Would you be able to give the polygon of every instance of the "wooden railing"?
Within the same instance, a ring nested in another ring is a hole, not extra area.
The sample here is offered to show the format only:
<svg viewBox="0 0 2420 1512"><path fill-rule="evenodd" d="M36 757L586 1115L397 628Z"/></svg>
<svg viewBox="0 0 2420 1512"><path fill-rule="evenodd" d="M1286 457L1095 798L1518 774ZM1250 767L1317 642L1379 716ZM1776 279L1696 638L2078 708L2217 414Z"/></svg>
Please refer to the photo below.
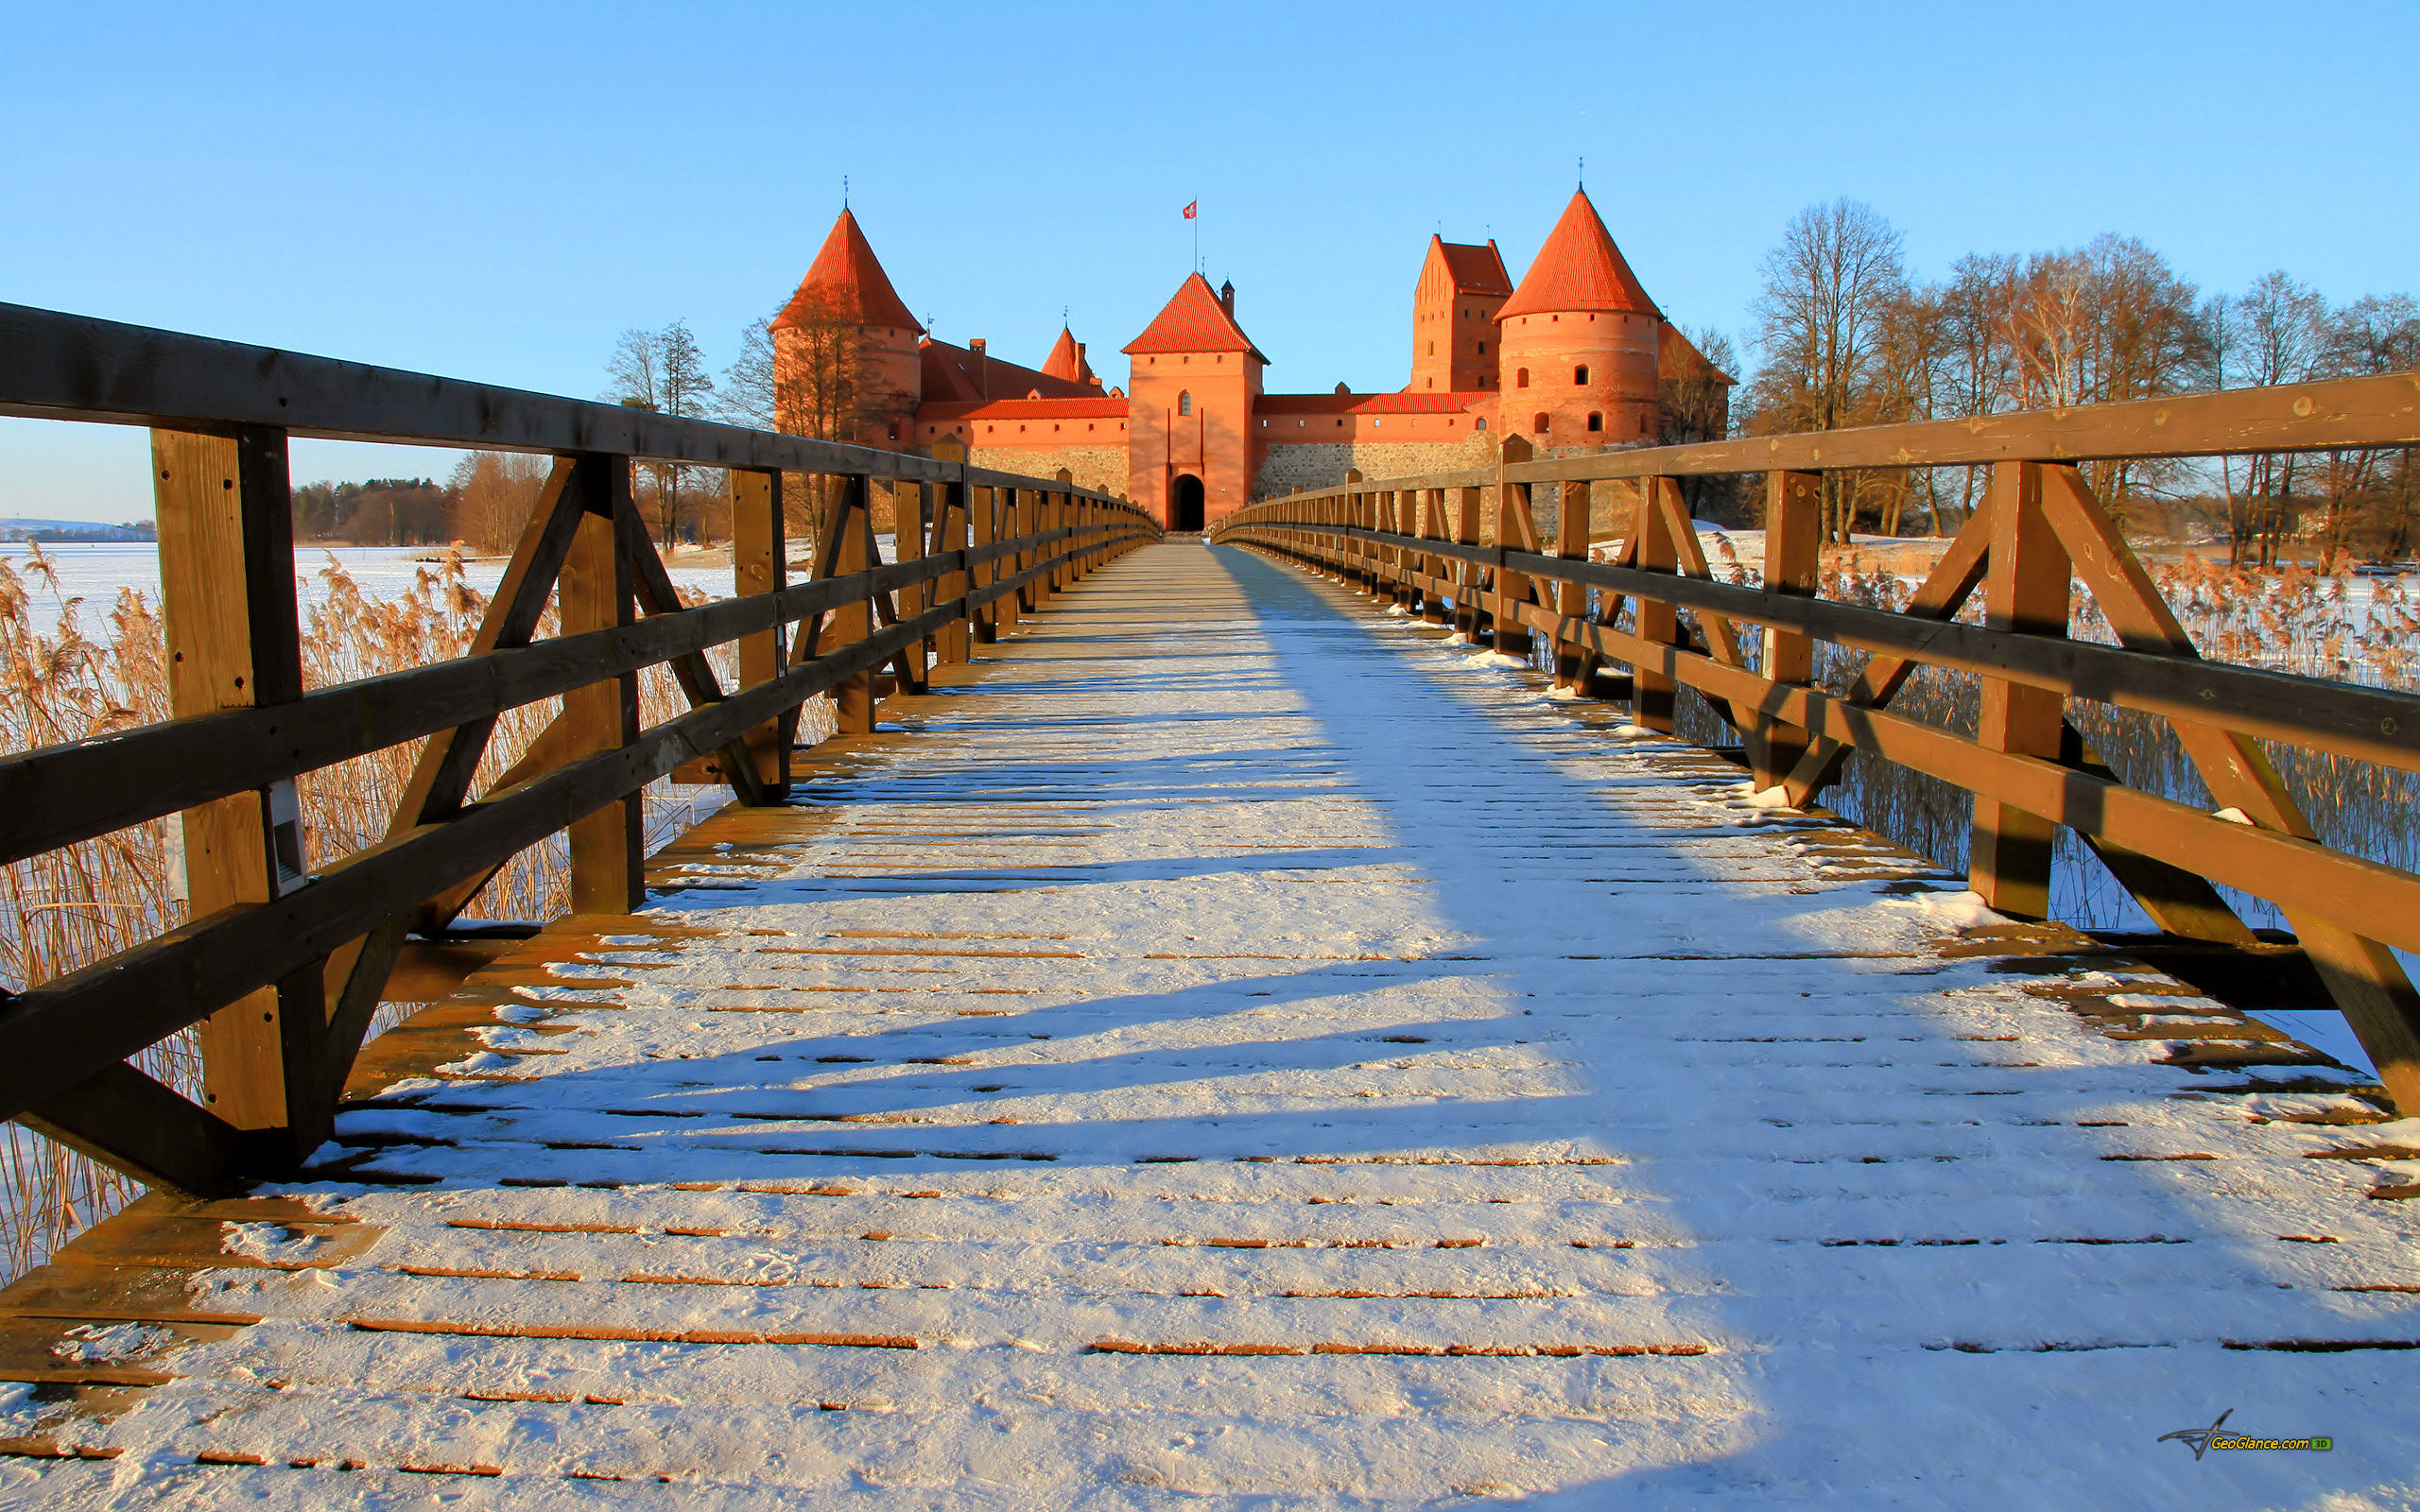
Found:
<svg viewBox="0 0 2420 1512"><path fill-rule="evenodd" d="M841 733L871 731L882 669L908 690L1089 569L1161 533L1134 506L1069 483L883 452L0 305L0 414L149 425L174 719L0 759L0 865L171 814L182 814L190 921L121 953L0 1000L0 1112L155 1186L201 1194L288 1169L322 1142L362 1039L413 936L439 937L508 857L567 831L573 910L627 913L643 903L641 789L668 773L727 782L743 803L780 802L803 703L830 693ZM464 659L305 692L301 670L286 448L294 435L552 453L554 469ZM738 597L684 610L631 499L637 459L730 470ZM291 786L297 775L425 737L386 839L306 874ZM783 500L786 473L838 495L806 583L786 583ZM475 796L475 772L501 713L559 696L562 711L518 763ZM198 1104L128 1061L187 1025L199 1025L204 1092ZM636 674L667 663L690 709L642 730ZM874 489L889 492L900 561L882 561L873 521ZM737 687L724 689L705 652L736 642ZM551 597L561 634L536 636Z"/></svg>
<svg viewBox="0 0 2420 1512"><path fill-rule="evenodd" d="M1213 539L1278 552L1526 656L1533 632L1553 645L1557 681L1586 691L1600 665L1624 664L1634 723L1671 731L1676 686L1694 687L1739 734L1755 786L1805 805L1857 750L1931 775L1974 794L1971 884L1990 906L2023 919L2048 917L2054 827L2072 828L2167 933L2240 946L2256 939L2212 882L2275 902L2405 1113L2420 1113L2420 998L2389 946L2420 952L2420 876L2321 844L2258 743L2263 739L2420 772L2420 696L2200 660L2190 639L2073 461L2414 445L2420 441L2420 373L2124 404L1543 459L1511 437L1495 468L1347 484L1250 505L1219 524ZM1988 496L1902 613L1818 599L1819 493L1824 472L1981 464L1991 467ZM2215 798L2218 816L2126 784L2097 759L2066 718L2067 698L2096 700L2163 716ZM1761 589L1713 581L1676 480L1689 475L1762 473L1767 547ZM1972 738L1887 709L1919 663L1979 675L1981 716ZM1815 639L1872 654L1845 695L1811 686ZM2102 646L2067 638L2071 583L2087 589L2121 644ZM1616 559L1589 562L1591 500L1610 487L1623 529ZM1763 629L1755 664L1741 653L1739 624ZM1953 622L1979 589L1981 625ZM1555 484L1549 524L1537 487Z"/></svg>

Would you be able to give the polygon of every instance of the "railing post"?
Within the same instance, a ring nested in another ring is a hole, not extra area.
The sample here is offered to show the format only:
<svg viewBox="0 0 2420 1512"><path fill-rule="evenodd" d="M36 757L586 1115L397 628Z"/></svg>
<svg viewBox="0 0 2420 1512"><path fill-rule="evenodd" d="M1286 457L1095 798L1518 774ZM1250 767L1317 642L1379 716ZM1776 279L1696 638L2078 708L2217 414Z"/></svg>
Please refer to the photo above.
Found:
<svg viewBox="0 0 2420 1512"><path fill-rule="evenodd" d="M987 486L969 488L972 547L978 549L993 546L999 541L999 490ZM971 622L972 641L977 644L996 644L1000 618L1003 611L1001 601L994 599L977 609ZM1003 564L995 559L975 567L970 576L970 587L979 589L996 582L1003 575Z"/></svg>
<svg viewBox="0 0 2420 1512"><path fill-rule="evenodd" d="M774 471L734 470L730 474L732 491L734 591L739 596L777 593L787 585L782 475ZM774 680L784 668L784 627L778 627L741 639L737 647L739 686L744 689ZM763 782L776 797L786 792L788 780L788 743L781 738L782 722L775 720L755 728L744 737Z"/></svg>
<svg viewBox="0 0 2420 1512"><path fill-rule="evenodd" d="M1558 483L1555 555L1562 559L1585 561L1588 553L1591 485L1588 481L1565 479ZM1593 679L1592 657L1579 643L1557 638L1555 684L1584 694ZM1588 590L1581 583L1565 580L1557 584L1556 613L1566 622L1584 618Z"/></svg>
<svg viewBox="0 0 2420 1512"><path fill-rule="evenodd" d="M963 553L968 547L970 490L962 476L968 449L961 438L945 438L932 448L932 455L942 461L957 464L960 471L957 476L943 481L937 491L931 540L935 554ZM948 664L965 664L969 660L970 628L967 619L960 618L942 630L935 641L938 660ZM963 600L972 586L973 576L961 566L936 581L941 603Z"/></svg>
<svg viewBox="0 0 2420 1512"><path fill-rule="evenodd" d="M1813 598L1818 586L1821 527L1820 479L1815 473L1773 472L1766 475L1764 588L1768 593ZM1755 715L1746 742L1753 778L1759 792L1782 784L1804 754L1808 743L1806 731L1760 713ZM1765 630L1760 670L1765 679L1779 685L1805 686L1812 681L1813 640L1807 635L1768 626Z"/></svg>
<svg viewBox="0 0 2420 1512"><path fill-rule="evenodd" d="M1421 535L1426 540L1448 540L1448 532L1444 522L1445 491L1442 489L1424 490ZM1446 624L1445 594L1431 585L1423 585L1422 612L1425 622L1434 625ZM1431 579L1451 576L1445 558L1424 555L1423 575Z"/></svg>
<svg viewBox="0 0 2420 1512"><path fill-rule="evenodd" d="M1678 552L1659 507L1658 493L1667 481L1659 476L1635 479L1636 498L1632 527L1635 566L1644 571L1677 573ZM1675 730L1676 681L1666 674L1634 664L1632 723L1642 729L1668 734ZM1670 603L1641 595L1635 599L1634 626L1637 636L1659 647L1677 644L1678 618Z"/></svg>
<svg viewBox="0 0 2420 1512"><path fill-rule="evenodd" d="M1476 644L1480 627L1479 592L1481 570L1478 564L1463 558L1457 563L1454 623L1457 630L1466 642ZM1476 546L1481 541L1482 490L1479 487L1468 486L1459 489L1451 537L1460 545Z"/></svg>
<svg viewBox="0 0 2420 1512"><path fill-rule="evenodd" d="M919 560L925 556L928 485L920 480L892 479L889 486L893 522L893 559L903 564ZM934 587L929 582L906 585L896 591L895 602L897 618L903 622L923 613L932 601ZM901 657L912 675L901 692L924 692L932 642L925 637L906 648Z"/></svg>
<svg viewBox="0 0 2420 1512"><path fill-rule="evenodd" d="M832 576L864 573L869 569L873 553L870 477L853 473L844 479ZM872 734L876 719L871 669L850 674L833 689L837 734ZM872 597L859 597L834 610L826 616L818 654L827 653L867 639L875 629Z"/></svg>
<svg viewBox="0 0 2420 1512"><path fill-rule="evenodd" d="M628 626L633 622L633 584L630 561L617 548L614 516L626 504L630 490L630 459L619 455L582 456L575 469L574 486L581 488L583 508L558 586L559 619L564 635ZM572 913L627 915L645 902L643 796L633 792L571 822L568 828ZM574 761L634 742L639 727L637 676L631 673L585 685L562 696L566 760Z"/></svg>
<svg viewBox="0 0 2420 1512"><path fill-rule="evenodd" d="M1994 518L1985 592L1985 623L1992 630L2065 638L2068 620L2071 559L2042 509L2043 468L2037 461L1995 463L1990 482ZM1987 906L2020 919L2048 919L2055 826L2048 818L1979 794L1975 799L1969 883ZM1987 676L1981 679L1978 742L1988 749L2060 759L2066 699L2054 692Z"/></svg>
<svg viewBox="0 0 2420 1512"><path fill-rule="evenodd" d="M286 437L276 429L245 427L226 436L154 430L151 442L171 712L180 716L293 701L302 695ZM326 1005L319 967L233 1002L199 1024L206 1108L236 1129L287 1129L278 1163L297 1161L326 1138L332 1104L322 1085ZM291 782L215 800L182 813L188 917L198 919L236 904L266 902L303 883L302 833Z"/></svg>
<svg viewBox="0 0 2420 1512"><path fill-rule="evenodd" d="M1513 435L1503 439L1499 462L1495 539L1492 543L1501 548L1535 552L1538 546L1531 511L1531 485L1509 480L1502 469L1530 459L1532 447L1525 438ZM1493 649L1499 654L1526 658L1530 650L1530 635L1519 616L1530 596L1530 579L1524 575L1497 569L1495 588Z"/></svg>

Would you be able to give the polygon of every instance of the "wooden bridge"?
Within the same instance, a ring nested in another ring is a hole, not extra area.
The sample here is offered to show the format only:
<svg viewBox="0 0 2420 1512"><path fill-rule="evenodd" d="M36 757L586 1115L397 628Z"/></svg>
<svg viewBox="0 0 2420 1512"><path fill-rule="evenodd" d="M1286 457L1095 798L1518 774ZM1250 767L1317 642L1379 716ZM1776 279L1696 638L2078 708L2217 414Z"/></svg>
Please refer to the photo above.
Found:
<svg viewBox="0 0 2420 1512"><path fill-rule="evenodd" d="M2266 763L2263 739L2420 767L2420 698L2200 662L2068 460L2420 442L2420 387L2404 378L2180 399L2151 406L1547 460L1268 501L1195 541L1067 485L0 307L0 410L154 425L170 636L183 655L179 721L0 760L0 833L13 860L182 810L191 836L192 923L0 1005L4 1110L160 1188L0 1294L0 1505L685 1506L1395 1506L1530 1495L1573 1507L1724 1497L1819 1504L2397 1505L2413 1498L2419 1147L2413 998L2393 949L2420 947L2420 879L2320 845ZM306 693L295 670L282 456L287 433L523 447L562 458L470 660ZM1815 598L1811 481L1824 468L1990 461L1993 500L1904 616ZM279 865L280 784L320 765L427 738L391 839L313 877ZM734 468L739 593L681 610L627 500L633 456ZM1940 775L1979 794L1975 871L1962 879L1811 806L1848 747ZM2236 823L2124 785L2073 737L2066 699L2094 697L2169 717ZM1720 471L1768 475L1768 589L1712 582L1668 479ZM2083 833L2167 933L2116 942L2043 921L2050 824ZM576 912L509 939L450 927L505 855L568 826ZM645 859L631 823L637 790L674 771L732 782L735 803ZM1913 660L1980 674L1987 702L1973 738L1885 709ZM779 498L803 473L845 480L810 582L786 583ZM2342 1004L2381 1075L2343 1069L2241 1009ZM530 755L474 795L478 754L498 712L553 696L564 713ZM2335 1440L2332 1452L2194 1456L2160 1436L2232 1411L2231 1431ZM196 1101L128 1063L149 1043L199 1023L209 1068ZM1740 748L1701 750L1670 737L1676 684L1718 699ZM694 710L642 730L630 677L670 661ZM2204 878L2281 902L2300 943L2256 938ZM1810 637L1876 653L1845 693L1811 686ZM2070 573L2091 591L2127 644L2065 640ZM796 747L799 707L831 695L842 733ZM362 1044L378 1002L442 1000ZM1612 503L1621 545L1590 562L1588 520ZM888 491L899 561L874 550L874 490ZM703 653L737 643L735 685Z"/></svg>

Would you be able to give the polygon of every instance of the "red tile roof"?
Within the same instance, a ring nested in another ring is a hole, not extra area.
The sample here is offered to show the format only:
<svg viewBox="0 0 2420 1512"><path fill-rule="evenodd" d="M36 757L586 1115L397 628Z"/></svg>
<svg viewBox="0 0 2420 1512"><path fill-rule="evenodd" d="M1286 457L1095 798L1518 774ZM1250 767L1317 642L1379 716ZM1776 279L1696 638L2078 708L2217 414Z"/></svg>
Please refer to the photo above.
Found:
<svg viewBox="0 0 2420 1512"><path fill-rule="evenodd" d="M850 211L842 211L793 298L770 324L775 328L800 323L805 318L827 311L866 324L890 326L921 332L923 328L896 293Z"/></svg>
<svg viewBox="0 0 2420 1512"><path fill-rule="evenodd" d="M1511 299L1497 312L1499 319L1529 314L1580 311L1638 313L1660 318L1661 314L1628 266L1583 191L1574 196Z"/></svg>
<svg viewBox="0 0 2420 1512"><path fill-rule="evenodd" d="M1063 326L1063 330L1041 369L1046 375L1070 382L1098 387L1098 380L1090 368L1082 346L1074 340L1071 330Z"/></svg>
<svg viewBox="0 0 2420 1512"><path fill-rule="evenodd" d="M1484 400L1491 410L1500 396L1492 390L1422 391L1360 394L1262 394L1254 402L1255 414L1459 414Z"/></svg>
<svg viewBox="0 0 2420 1512"><path fill-rule="evenodd" d="M1722 384L1737 386L1737 379L1715 367L1677 326L1666 322L1659 331L1659 374L1665 378L1692 381L1709 379Z"/></svg>
<svg viewBox="0 0 2420 1512"><path fill-rule="evenodd" d="M1125 419L1128 413L1128 401L1123 398L1072 398L1011 399L977 403L928 403L919 407L919 421L963 420Z"/></svg>
<svg viewBox="0 0 2420 1512"><path fill-rule="evenodd" d="M1250 341L1200 273L1191 274L1145 331L1121 350L1128 354L1142 354L1244 352L1265 364L1268 360Z"/></svg>
<svg viewBox="0 0 2420 1512"><path fill-rule="evenodd" d="M1458 292L1492 295L1510 294L1512 290L1512 284L1493 238L1483 246L1445 244L1439 237L1439 244Z"/></svg>
<svg viewBox="0 0 2420 1512"><path fill-rule="evenodd" d="M1080 398L1096 396L1101 391L1097 386L1077 383L960 346L927 338L919 344L922 366L922 398L926 402L977 403L992 399L1021 399L1033 390L1046 397Z"/></svg>

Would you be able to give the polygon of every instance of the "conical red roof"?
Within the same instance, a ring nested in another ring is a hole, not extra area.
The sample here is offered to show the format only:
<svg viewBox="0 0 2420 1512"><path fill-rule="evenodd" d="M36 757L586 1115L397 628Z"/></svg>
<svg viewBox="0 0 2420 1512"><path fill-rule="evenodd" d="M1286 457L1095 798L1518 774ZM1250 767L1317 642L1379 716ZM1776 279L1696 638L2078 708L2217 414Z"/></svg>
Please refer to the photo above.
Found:
<svg viewBox="0 0 2420 1512"><path fill-rule="evenodd" d="M1512 297L1497 312L1498 318L1550 312L1621 312L1662 317L1627 265L1583 191L1577 191Z"/></svg>
<svg viewBox="0 0 2420 1512"><path fill-rule="evenodd" d="M1063 331L1040 370L1046 375L1075 383L1098 383L1097 378L1090 369L1082 349L1074 339L1070 329L1063 327Z"/></svg>
<svg viewBox="0 0 2420 1512"><path fill-rule="evenodd" d="M1268 359L1255 349L1200 273L1191 274L1146 330L1121 350L1128 354L1233 352L1244 352L1266 364Z"/></svg>
<svg viewBox="0 0 2420 1512"><path fill-rule="evenodd" d="M822 305L827 312L847 316L863 324L924 330L895 291L851 212L843 209L793 298L770 324L776 328L795 324Z"/></svg>

